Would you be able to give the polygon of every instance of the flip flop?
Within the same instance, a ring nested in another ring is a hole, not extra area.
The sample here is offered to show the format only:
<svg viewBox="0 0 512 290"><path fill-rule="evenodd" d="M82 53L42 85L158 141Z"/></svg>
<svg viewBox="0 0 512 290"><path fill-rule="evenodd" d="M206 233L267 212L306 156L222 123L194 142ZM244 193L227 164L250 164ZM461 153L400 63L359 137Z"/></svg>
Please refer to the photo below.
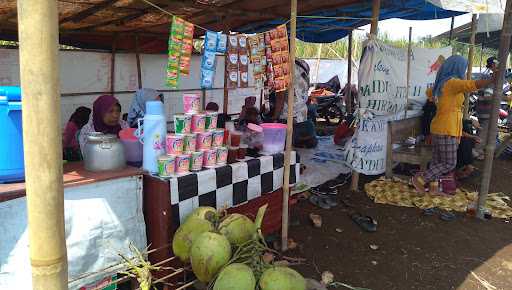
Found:
<svg viewBox="0 0 512 290"><path fill-rule="evenodd" d="M338 203L335 198L334 196L328 196L324 195L320 197L322 198L320 199L323 199L325 203L329 205L330 207L334 207L338 205Z"/></svg>
<svg viewBox="0 0 512 290"><path fill-rule="evenodd" d="M433 207L431 208L427 208L423 210L423 214L426 216L432 216L439 212L438 208L437 207Z"/></svg>
<svg viewBox="0 0 512 290"><path fill-rule="evenodd" d="M439 218L444 221L452 221L456 219L456 217L454 213L446 211L442 211L439 217Z"/></svg>
<svg viewBox="0 0 512 290"><path fill-rule="evenodd" d="M330 189L336 189L336 188L344 186L347 182L348 181L344 179L340 179L336 178L337 179L333 179L328 181L327 182L323 184Z"/></svg>
<svg viewBox="0 0 512 290"><path fill-rule="evenodd" d="M322 195L337 195L337 190L333 190L328 188L326 188L322 186L317 186L319 187L314 187L310 190L313 194Z"/></svg>
<svg viewBox="0 0 512 290"><path fill-rule="evenodd" d="M376 232L377 230L377 223L374 219L369 216L364 216L359 213L354 213L350 215L351 218L359 227L367 232Z"/></svg>
<svg viewBox="0 0 512 290"><path fill-rule="evenodd" d="M309 202L318 207L324 209L330 209L331 207L330 205L326 203L326 201L317 195L311 195L309 199Z"/></svg>

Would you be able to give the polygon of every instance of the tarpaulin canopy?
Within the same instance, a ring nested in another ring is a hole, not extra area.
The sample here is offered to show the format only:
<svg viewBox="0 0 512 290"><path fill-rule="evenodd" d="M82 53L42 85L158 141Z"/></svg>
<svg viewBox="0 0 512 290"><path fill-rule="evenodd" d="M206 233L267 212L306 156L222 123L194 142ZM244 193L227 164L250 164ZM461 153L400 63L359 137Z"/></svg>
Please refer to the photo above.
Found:
<svg viewBox="0 0 512 290"><path fill-rule="evenodd" d="M358 1L357 3L350 5L319 11L315 13L300 14L297 23L297 37L305 42L326 43L335 41L346 36L352 29L366 25L370 23L372 14L372 1ZM379 20L397 18L411 20L425 20L440 19L463 14L464 12L445 10L434 5L424 0L416 0L404 1L389 0L381 2L381 7ZM237 28L237 31L248 33L266 31L277 25L282 24L284 21L276 20L259 23L253 23Z"/></svg>
<svg viewBox="0 0 512 290"><path fill-rule="evenodd" d="M117 50L135 50L135 34L139 36L140 52L166 52L170 18L157 7L176 15L204 28L215 31L227 30L245 32L261 32L288 21L290 14L290 2L286 0L58 0L60 39L60 43L84 48L111 49L115 39ZM298 38L310 42L331 42L346 36L349 30L370 23L372 0L358 0L300 0L298 4L298 16L322 16L322 18L298 18ZM462 13L442 9L425 0L381 0L380 19L396 18L422 20L444 18ZM16 0L1 0L0 5L0 39L9 40L17 40L17 13ZM196 29L196 37L204 34L204 29Z"/></svg>

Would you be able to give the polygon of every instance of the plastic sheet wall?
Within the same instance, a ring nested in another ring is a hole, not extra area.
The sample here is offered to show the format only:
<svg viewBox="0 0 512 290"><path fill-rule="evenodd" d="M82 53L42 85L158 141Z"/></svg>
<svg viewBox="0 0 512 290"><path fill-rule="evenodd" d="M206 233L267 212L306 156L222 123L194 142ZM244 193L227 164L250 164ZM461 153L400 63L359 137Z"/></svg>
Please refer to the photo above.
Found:
<svg viewBox="0 0 512 290"><path fill-rule="evenodd" d="M111 53L77 51L60 51L60 70L62 115L61 119L63 126L78 105L92 107L92 103L99 94L84 94L90 92L110 92L111 62ZM165 85L165 72L167 60L167 55L161 54L140 54L141 64L142 86L162 90L169 90ZM115 60L115 92L135 91L138 87L136 57L131 53L117 53ZM0 49L0 86L18 86L20 81L19 74L19 55L17 49ZM217 57L217 69L215 78L214 89L206 91L206 102L214 101L222 108L223 99L224 63L224 57ZM251 74L250 77L249 88L244 89L230 90L229 105L229 113L236 113L240 111L246 96L254 95L259 99L260 90L253 88L254 82ZM201 93L199 88L200 80L200 64L201 56L193 55L191 65L191 76L182 77L180 90L192 90ZM168 120L172 120L172 115L182 111L182 92L164 92ZM115 95L120 101L124 112L128 111L132 99L133 93L116 93ZM82 94L78 96L68 96L65 94L76 94L77 92Z"/></svg>

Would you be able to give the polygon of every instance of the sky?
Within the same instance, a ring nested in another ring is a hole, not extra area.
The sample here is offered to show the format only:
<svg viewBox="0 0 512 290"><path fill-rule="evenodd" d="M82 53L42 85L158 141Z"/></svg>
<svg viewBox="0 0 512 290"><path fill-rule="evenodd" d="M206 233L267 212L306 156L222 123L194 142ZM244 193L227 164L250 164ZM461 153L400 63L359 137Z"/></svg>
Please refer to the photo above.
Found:
<svg viewBox="0 0 512 290"><path fill-rule="evenodd" d="M445 18L447 19L427 20L414 21L408 20L394 19L390 19L382 21L379 21L379 32L387 33L391 39L395 40L404 39L408 39L409 27L412 27L412 33L413 41L429 35L434 36L438 35L450 30L451 22L451 18ZM455 22L454 27L458 27L471 21L471 13L455 17ZM356 34L363 35L369 33L370 25L361 27L362 30L357 31Z"/></svg>

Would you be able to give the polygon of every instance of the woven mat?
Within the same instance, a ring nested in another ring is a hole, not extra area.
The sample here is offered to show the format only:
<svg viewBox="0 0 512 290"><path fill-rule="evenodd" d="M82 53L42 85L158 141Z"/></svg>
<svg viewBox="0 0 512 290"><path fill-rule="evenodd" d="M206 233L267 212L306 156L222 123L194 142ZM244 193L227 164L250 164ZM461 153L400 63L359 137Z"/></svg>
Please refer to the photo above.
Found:
<svg viewBox="0 0 512 290"><path fill-rule="evenodd" d="M475 203L478 198L478 192L469 192L461 189L457 189L456 194L449 196L429 195L431 194L419 195L409 183L399 179L390 179L380 178L365 185L365 190L368 196L376 203L386 204L407 207L416 207L422 209L431 208L435 207L449 211L466 212L469 205ZM486 207L495 218L512 218L512 209L506 201L510 201L510 197L502 193L492 193L488 195Z"/></svg>

